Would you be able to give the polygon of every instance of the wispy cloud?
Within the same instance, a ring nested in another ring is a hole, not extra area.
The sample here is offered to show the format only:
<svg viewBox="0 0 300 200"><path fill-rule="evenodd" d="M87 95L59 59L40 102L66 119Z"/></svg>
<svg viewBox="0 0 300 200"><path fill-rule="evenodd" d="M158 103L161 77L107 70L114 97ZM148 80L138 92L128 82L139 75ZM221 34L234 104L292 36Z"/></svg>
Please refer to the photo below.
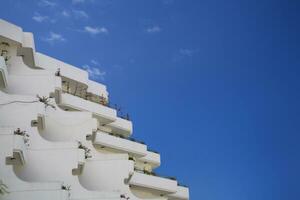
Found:
<svg viewBox="0 0 300 200"><path fill-rule="evenodd" d="M76 5L77 4L90 3L95 3L95 0L72 0L72 4ZM103 3L103 0L100 2Z"/></svg>
<svg viewBox="0 0 300 200"><path fill-rule="evenodd" d="M179 50L179 52L181 55L190 57L193 56L194 52L194 50L190 49L183 49L183 48Z"/></svg>
<svg viewBox="0 0 300 200"><path fill-rule="evenodd" d="M85 11L81 10L72 10L72 12L74 16L74 17L79 18L85 18L85 19L89 18L89 16Z"/></svg>
<svg viewBox="0 0 300 200"><path fill-rule="evenodd" d="M155 26L148 27L146 30L147 33L156 33L161 32L161 28L159 26L155 25Z"/></svg>
<svg viewBox="0 0 300 200"><path fill-rule="evenodd" d="M70 17L71 15L69 11L65 10L64 9L61 13L62 16L66 17Z"/></svg>
<svg viewBox="0 0 300 200"><path fill-rule="evenodd" d="M81 3L85 3L85 0L72 0L72 3L75 4Z"/></svg>
<svg viewBox="0 0 300 200"><path fill-rule="evenodd" d="M50 32L48 36L45 38L43 38L43 40L51 44L55 43L56 42L63 42L67 40L60 34L52 32Z"/></svg>
<svg viewBox="0 0 300 200"><path fill-rule="evenodd" d="M177 62L189 57L193 57L196 52L196 50L187 48L182 48L180 49L173 55L172 60L173 62Z"/></svg>
<svg viewBox="0 0 300 200"><path fill-rule="evenodd" d="M83 65L82 68L86 70L92 78L101 78L99 79L104 80L105 78L106 72L104 71L102 71L98 68L100 67L95 67L85 64L87 65Z"/></svg>
<svg viewBox="0 0 300 200"><path fill-rule="evenodd" d="M32 18L33 20L40 23L45 21L49 19L49 17L47 16L40 15L40 14L36 12Z"/></svg>
<svg viewBox="0 0 300 200"><path fill-rule="evenodd" d="M39 23L48 22L55 23L56 21L56 19L52 19L48 16L42 15L37 12L35 12L34 16L32 18L33 20Z"/></svg>
<svg viewBox="0 0 300 200"><path fill-rule="evenodd" d="M54 7L58 4L54 2L53 1L45 0L40 0L38 4L39 6L50 7Z"/></svg>
<svg viewBox="0 0 300 200"><path fill-rule="evenodd" d="M85 26L84 28L84 32L86 32L92 35L103 34L108 34L108 29L104 27L95 27Z"/></svg>
<svg viewBox="0 0 300 200"><path fill-rule="evenodd" d="M97 66L99 66L99 62L97 60L93 59L89 62L91 62L93 64Z"/></svg>

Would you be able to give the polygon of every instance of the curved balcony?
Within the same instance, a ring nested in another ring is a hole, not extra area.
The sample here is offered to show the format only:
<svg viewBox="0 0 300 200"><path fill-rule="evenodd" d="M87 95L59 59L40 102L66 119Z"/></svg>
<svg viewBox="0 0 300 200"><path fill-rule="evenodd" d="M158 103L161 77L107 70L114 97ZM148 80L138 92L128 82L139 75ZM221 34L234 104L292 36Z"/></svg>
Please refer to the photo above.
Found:
<svg viewBox="0 0 300 200"><path fill-rule="evenodd" d="M69 112L58 110L56 112L45 114L47 115L39 114L36 120L32 120L31 125L38 127L39 132L42 137L50 141L64 141L85 140L87 135L92 135L93 131L97 131L97 120L94 118L92 118L92 114L89 112Z"/></svg>
<svg viewBox="0 0 300 200"><path fill-rule="evenodd" d="M102 146L110 149L119 151L120 152L125 152L135 156L135 157L139 157L144 156L147 154L146 149L146 145L126 139L104 133L100 131L98 131L95 136L94 140L94 144Z"/></svg>
<svg viewBox="0 0 300 200"><path fill-rule="evenodd" d="M69 198L69 191L65 190L62 189L62 183L58 182L43 182L39 183L35 183L19 184L15 184L12 186L13 190L11 192L10 189L8 195L4 195L3 200L7 200L12 199L16 200L33 199L55 200L68 200Z"/></svg>
<svg viewBox="0 0 300 200"><path fill-rule="evenodd" d="M124 137L128 137L132 134L133 126L131 121L118 117L117 117L116 121L113 122L105 125L106 129L107 127L111 133L124 136Z"/></svg>
<svg viewBox="0 0 300 200"><path fill-rule="evenodd" d="M5 61L5 60L1 55L0 58L0 88L6 88L8 83L8 76L7 67Z"/></svg>
<svg viewBox="0 0 300 200"><path fill-rule="evenodd" d="M177 187L177 191L175 193L171 194L168 195L168 199L171 200L188 200L189 198L189 191L188 187L178 185Z"/></svg>
<svg viewBox="0 0 300 200"><path fill-rule="evenodd" d="M93 116L99 120L100 124L105 124L110 123L116 120L117 118L116 114L117 116L116 110L113 109L103 105L89 101L79 97L66 93L62 93L61 91L57 90L55 95L57 104L59 104L62 108L67 109L81 111L87 111L93 113Z"/></svg>
<svg viewBox="0 0 300 200"><path fill-rule="evenodd" d="M136 170L128 182L129 184L130 185L139 188L140 188L143 190L149 190L160 194L161 195L167 194L174 193L177 191L177 181L166 178L161 177L152 175L144 174L140 172L136 172Z"/></svg>

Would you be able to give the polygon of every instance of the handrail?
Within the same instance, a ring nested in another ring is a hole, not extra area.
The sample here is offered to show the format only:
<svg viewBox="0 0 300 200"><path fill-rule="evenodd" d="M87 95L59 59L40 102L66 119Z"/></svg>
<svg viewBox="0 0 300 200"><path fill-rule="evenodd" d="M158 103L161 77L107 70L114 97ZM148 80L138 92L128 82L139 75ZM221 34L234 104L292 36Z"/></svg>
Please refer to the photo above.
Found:
<svg viewBox="0 0 300 200"><path fill-rule="evenodd" d="M152 171L153 172L145 172L145 170L135 169L135 171L140 172L144 174L158 177L163 178L169 179L172 180L177 181L176 177L165 176L158 174L157 173Z"/></svg>
<svg viewBox="0 0 300 200"><path fill-rule="evenodd" d="M105 132L112 136L119 137L119 138L128 140L142 144L146 145L145 144L145 142L137 140L131 137L127 138L122 135L118 134L112 134L114 133ZM106 131L100 130L104 132Z"/></svg>
<svg viewBox="0 0 300 200"><path fill-rule="evenodd" d="M155 150L150 149L146 149L150 152L154 152L153 153L159 154L159 152Z"/></svg>

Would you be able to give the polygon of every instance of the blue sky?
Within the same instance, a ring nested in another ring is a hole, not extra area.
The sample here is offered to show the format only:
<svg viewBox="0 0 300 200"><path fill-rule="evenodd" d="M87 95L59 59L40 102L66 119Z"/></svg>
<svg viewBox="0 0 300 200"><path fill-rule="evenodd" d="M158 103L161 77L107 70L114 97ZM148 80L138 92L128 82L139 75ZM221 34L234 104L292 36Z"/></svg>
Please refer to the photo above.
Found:
<svg viewBox="0 0 300 200"><path fill-rule="evenodd" d="M36 47L38 51L85 69L89 71L93 79L107 84L112 102L121 106L124 112L128 112L134 123L134 136L138 139L145 141L151 148L160 152L162 157L162 165L156 172L166 175L175 176L180 182L189 186L191 199L214 200L298 200L300 195L299 185L300 173L300 151L299 140L300 123L299 44L299 5L298 1L274 0L186 0L122 0L75 0L61 1L47 0L27 1L15 0L6 2L0 9L2 18L18 25L35 34Z"/></svg>

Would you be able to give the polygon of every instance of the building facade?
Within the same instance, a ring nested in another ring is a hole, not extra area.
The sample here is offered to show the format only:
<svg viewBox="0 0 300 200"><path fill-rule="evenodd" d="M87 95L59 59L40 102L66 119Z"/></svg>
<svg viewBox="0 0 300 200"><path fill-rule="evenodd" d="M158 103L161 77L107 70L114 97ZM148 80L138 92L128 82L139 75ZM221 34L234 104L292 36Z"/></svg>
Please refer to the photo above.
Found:
<svg viewBox="0 0 300 200"><path fill-rule="evenodd" d="M189 200L189 188L179 185L176 179L159 176L155 174L154 169L160 166L161 161L160 154L149 150L146 145L131 138L133 130L132 122L125 116L120 116L115 108L109 107L109 95L105 85L89 80L88 73L85 71L43 54L36 52L33 35L28 32L23 32L22 28L0 19L0 160L0 200L7 200L104 200L108 199L153 200Z"/></svg>

